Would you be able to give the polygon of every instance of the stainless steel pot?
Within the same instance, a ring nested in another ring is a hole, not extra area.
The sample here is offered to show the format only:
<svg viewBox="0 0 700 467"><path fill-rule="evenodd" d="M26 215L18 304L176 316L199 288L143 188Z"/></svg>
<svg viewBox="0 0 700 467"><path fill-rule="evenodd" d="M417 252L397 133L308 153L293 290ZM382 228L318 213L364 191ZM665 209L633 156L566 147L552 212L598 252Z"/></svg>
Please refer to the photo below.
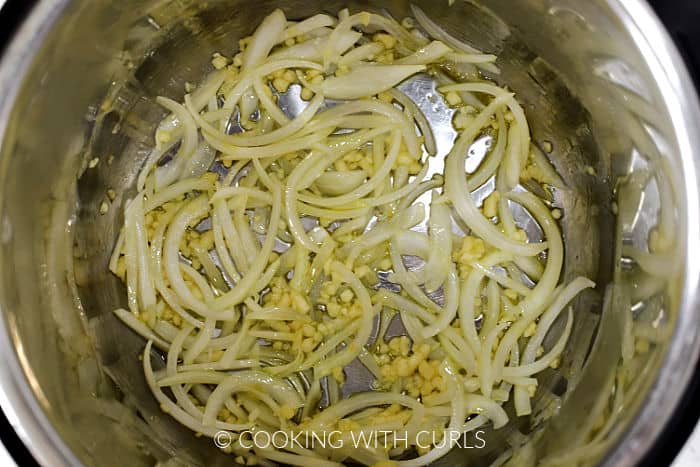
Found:
<svg viewBox="0 0 700 467"><path fill-rule="evenodd" d="M123 291L105 267L120 221L120 208L151 142L153 128L161 115L153 100L159 94L181 99L184 81L196 82L206 70L211 52L233 52L238 40L277 5L292 18L308 16L320 9L385 9L399 19L409 14L407 1L332 2L188 0L44 0L31 9L0 61L0 304L4 318L0 322L0 405L33 455L43 465L163 465L231 463L209 440L197 439L160 412L143 382L137 357L144 343L114 319L110 311L123 300ZM699 225L700 109L686 70L668 36L643 0L482 0L476 3L458 0L451 6L446 2L416 2L447 30L498 56L502 74L496 78L516 91L533 123L533 138L548 154L569 187L554 194L554 202L565 210L562 224L567 248L565 275L585 273L598 281L598 291L576 302L576 327L560 370L547 372L537 394L534 415L490 436L489 448L479 453L454 450L442 465L486 465L507 451L529 466L544 459L565 465L576 450L588 454L586 462L629 467L640 462L672 418L695 369L700 349L699 280ZM99 214L107 188L119 193L106 214ZM99 157L98 168L87 170L87 161Z"/></svg>

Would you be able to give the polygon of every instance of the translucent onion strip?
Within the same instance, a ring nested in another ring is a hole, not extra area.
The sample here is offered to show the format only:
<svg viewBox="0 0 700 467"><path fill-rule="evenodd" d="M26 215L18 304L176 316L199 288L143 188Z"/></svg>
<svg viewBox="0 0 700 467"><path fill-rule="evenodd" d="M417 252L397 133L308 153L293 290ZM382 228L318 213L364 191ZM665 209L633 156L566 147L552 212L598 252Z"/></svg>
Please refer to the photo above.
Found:
<svg viewBox="0 0 700 467"><path fill-rule="evenodd" d="M369 95L374 95L389 90L409 77L424 70L424 65L373 65L371 66L357 66L347 74L325 80L322 84L320 90L327 98L338 99L357 99Z"/></svg>

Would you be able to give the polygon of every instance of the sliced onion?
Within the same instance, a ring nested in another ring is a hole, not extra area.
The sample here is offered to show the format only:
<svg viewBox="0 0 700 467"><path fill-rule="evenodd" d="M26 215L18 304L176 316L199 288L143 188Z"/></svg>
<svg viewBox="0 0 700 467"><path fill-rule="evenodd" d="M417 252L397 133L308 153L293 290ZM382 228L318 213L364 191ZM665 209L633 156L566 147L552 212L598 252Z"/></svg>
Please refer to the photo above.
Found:
<svg viewBox="0 0 700 467"><path fill-rule="evenodd" d="M407 56L395 61L394 64L405 65L426 65L435 62L448 55L453 50L449 47L440 41L434 41L415 52L411 55Z"/></svg>
<svg viewBox="0 0 700 467"><path fill-rule="evenodd" d="M333 99L357 99L365 96L378 94L392 88L409 77L424 70L426 66L420 65L367 65L356 67L348 73L344 75L327 79L321 84L321 92L327 97Z"/></svg>
<svg viewBox="0 0 700 467"><path fill-rule="evenodd" d="M285 39L286 18L282 10L277 9L265 18L253 34L249 45L243 53L242 62L242 69L243 71L256 66L265 60L274 46Z"/></svg>
<svg viewBox="0 0 700 467"><path fill-rule="evenodd" d="M355 189L365 181L367 174L364 170L353 170L343 172L331 171L327 171L317 178L314 184L322 193L332 196L337 196L345 194Z"/></svg>
<svg viewBox="0 0 700 467"><path fill-rule="evenodd" d="M326 37L318 37L278 51L272 54L270 58L275 60L284 59L297 59L315 61L321 62L323 59L323 55L327 41ZM360 38L362 34L354 31L350 31L338 37L333 54L341 55L353 46Z"/></svg>
<svg viewBox="0 0 700 467"><path fill-rule="evenodd" d="M479 50L459 40L448 33L434 22L418 7L412 4L411 9L417 21L426 32L435 39L443 42L450 47L455 50L463 52L467 54L482 54ZM499 73L498 68L489 63L480 63L481 67L485 70L495 73Z"/></svg>
<svg viewBox="0 0 700 467"><path fill-rule="evenodd" d="M290 39L310 32L320 28L327 27L335 25L336 22L334 18L325 14L317 14L287 28L284 32L284 39Z"/></svg>
<svg viewBox="0 0 700 467"><path fill-rule="evenodd" d="M155 178L156 189L164 187L175 181L180 177L187 166L188 160L196 150L198 139L197 127L191 116L185 107L170 99L163 97L158 97L157 102L170 111L176 116L183 126L183 135L181 144L175 157L167 165L156 168Z"/></svg>
<svg viewBox="0 0 700 467"><path fill-rule="evenodd" d="M370 59L376 56L384 50L384 46L378 42L371 42L352 49L339 58L338 64L341 66L345 66L349 67L365 60Z"/></svg>

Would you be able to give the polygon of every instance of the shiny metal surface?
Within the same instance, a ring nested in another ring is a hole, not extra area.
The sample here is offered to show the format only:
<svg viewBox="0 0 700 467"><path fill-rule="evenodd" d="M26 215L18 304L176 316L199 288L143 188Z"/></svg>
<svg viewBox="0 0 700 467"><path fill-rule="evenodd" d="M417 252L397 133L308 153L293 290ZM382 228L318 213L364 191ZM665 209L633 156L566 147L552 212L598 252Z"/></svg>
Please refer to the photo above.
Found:
<svg viewBox="0 0 700 467"><path fill-rule="evenodd" d="M318 4L296 0L256 2L172 0L134 1L47 0L38 3L0 62L0 260L0 304L4 318L0 324L0 404L37 459L44 465L125 465L231 464L207 439L197 439L159 410L144 383L137 357L144 343L120 324L110 311L124 301L123 286L105 268L120 220L120 204L127 198L162 111L153 101L158 94L181 99L185 81L197 82L208 69L211 52L229 53L274 6L281 5L292 19L317 12ZM576 302L576 326L560 370L545 374L536 398L534 415L489 436L489 447L479 452L453 451L440 465L486 465L505 450L518 450L526 433L534 440L519 452L552 459L582 442L591 430L590 414L612 377L625 373L626 403L613 414L610 432L599 444L593 460L616 466L637 465L672 414L698 358L700 317L697 313L700 265L685 259L699 257L698 156L700 117L696 96L677 52L648 7L641 0L521 0L484 0L480 2L416 2L450 32L499 57L500 81L516 92L531 121L534 141L544 149L568 186L554 193L553 203L564 211L562 226L566 242L565 279L584 273L599 282L598 290ZM649 235L661 221L674 235L654 258L664 267L644 270L623 254L623 245L647 250ZM405 85L436 126L443 125L440 153L449 140L448 120L428 84L419 79ZM652 331L649 353L630 353L621 344L632 316ZM323 2L322 10L337 11L340 7L386 9L399 19L409 14L408 2L331 2ZM118 192L107 216L98 214L108 188ZM99 156L97 169L86 170L87 161Z"/></svg>
<svg viewBox="0 0 700 467"><path fill-rule="evenodd" d="M683 393L685 384L691 377L698 361L699 333L697 312L700 306L700 264L694 259L700 257L700 212L698 167L700 163L698 152L700 121L700 112L697 95L680 56L669 37L646 3L629 2L619 6L614 10L629 31L655 79L669 113L666 126L672 125L676 136L677 149L682 157L678 160L668 157L676 167L675 174L686 190L676 188L674 197L680 214L678 225L686 247L678 250L676 258L670 258L680 262L685 260L682 283L670 284L682 291L676 303L678 307L676 329L667 354L652 389L634 423L621 439L625 449L619 449L609 455L607 465L614 465L626 462L630 465L642 459L649 443L658 435L666 421L672 416L673 406ZM669 151L669 141L662 138L656 139L658 155Z"/></svg>
<svg viewBox="0 0 700 467"><path fill-rule="evenodd" d="M693 432L681 450L671 466L672 467L693 467L700 464L700 425L695 427Z"/></svg>

